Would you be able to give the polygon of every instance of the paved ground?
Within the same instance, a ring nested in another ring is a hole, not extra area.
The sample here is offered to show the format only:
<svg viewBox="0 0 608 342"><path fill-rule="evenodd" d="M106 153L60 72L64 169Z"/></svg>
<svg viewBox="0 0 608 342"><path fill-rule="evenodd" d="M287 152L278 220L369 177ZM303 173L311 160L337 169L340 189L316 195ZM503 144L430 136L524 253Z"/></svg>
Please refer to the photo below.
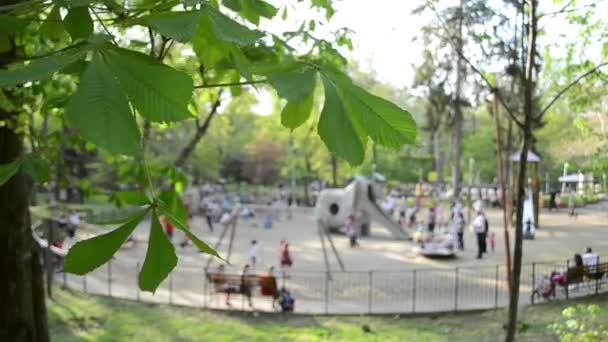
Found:
<svg viewBox="0 0 608 342"><path fill-rule="evenodd" d="M261 259L258 271L277 264L279 240L284 239L290 242L294 265L288 277L279 281L296 294L298 311L317 312L361 312L438 311L492 307L506 303L506 289L504 285L504 246L501 211L489 210L490 228L497 236L497 249L482 260L475 259L474 235L468 231L465 238L465 250L452 259L429 259L412 254L410 242L392 240L387 230L373 225L371 237L361 240L359 248L350 249L345 236L334 236L335 242L345 263L346 273L332 272L330 277L326 276L320 242L310 209L296 210L293 220L281 219L269 230L263 228L261 214L257 219L240 222L236 231L231 262L236 273L246 261L250 240L255 239L261 241ZM111 277L107 266L103 266L88 276L86 282L87 290L98 293L109 293L128 298L162 302L174 302L186 305L224 307L221 295L213 294L209 285L205 282L203 268L207 260L206 256L197 252L193 246L182 248L176 246L180 261L171 279L166 280L155 296L139 293L136 289L136 271L138 263L143 261L146 248L147 227L143 224L136 233L137 246L118 252L112 264ZM589 245L600 254L608 256L608 202L604 201L595 205L580 209L577 220L568 218L566 211L541 212L540 227L535 240L524 240L524 262L560 261L560 266L576 252L581 252ZM221 231L220 225L211 233L201 219L195 219L193 228L199 237L213 244L217 241ZM522 281L529 292L531 266L525 266ZM270 299L256 299L255 307L259 309L270 309ZM75 286L83 287L85 280L69 275L66 279ZM537 265L536 273L547 273L558 265ZM227 240L218 248L221 254L226 254ZM183 238L178 233L173 237L176 245ZM339 267L330 254L333 271ZM237 296L236 306L242 304ZM108 285L108 278L112 279L112 286Z"/></svg>

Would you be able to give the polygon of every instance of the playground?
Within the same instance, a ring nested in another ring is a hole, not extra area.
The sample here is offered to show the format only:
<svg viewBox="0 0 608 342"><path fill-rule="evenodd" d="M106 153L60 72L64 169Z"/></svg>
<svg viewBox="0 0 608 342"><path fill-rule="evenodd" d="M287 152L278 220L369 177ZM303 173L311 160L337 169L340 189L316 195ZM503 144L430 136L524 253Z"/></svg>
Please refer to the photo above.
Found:
<svg viewBox="0 0 608 342"><path fill-rule="evenodd" d="M328 251L329 269L325 266L322 246L314 216L314 208L293 208L291 220L285 211L279 212L270 229L264 227L265 214L276 209L257 205L255 218L239 219L234 232L233 247L225 273L239 277L244 264L249 263L249 250L252 239L259 242L258 259L250 274L261 274L274 265L279 288L286 287L296 299L296 311L313 313L431 312L478 309L504 306L508 298L505 269L501 210L486 209L491 231L497 234L496 250L488 252L482 260L476 260L475 235L467 229L465 233L465 249L452 258L426 258L413 252L414 242L394 239L389 230L372 222L371 235L360 239L358 247L351 248L347 237L341 234L332 234L332 239L345 268L342 272L332 253ZM179 263L175 270L154 295L136 290L137 272L146 253L148 224L144 221L135 233L135 245L119 250L109 265L104 265L84 278L68 274L62 279L68 286L94 293L145 301L211 308L273 311L272 298L261 296L254 288L252 308L241 295L234 295L230 307L226 305L223 293L214 292L214 285L207 280L207 274L216 271L221 260L212 260L206 273L205 268L210 259L191 245L180 247L183 236L176 230L172 240L179 258ZM524 269L522 273L522 297L527 304L533 287L532 278L566 267L566 260L590 246L600 255L605 256L608 249L608 201L580 208L577 219L569 217L567 211L542 211L540 217L542 224L534 240L524 240ZM216 244L222 232L222 226L217 223L212 233L202 217L194 217L190 224L196 234L212 245ZM279 247L281 239L289 242L293 263L292 267L284 270L279 267ZM227 237L217 248L225 257L229 241ZM570 297L595 291L593 286L583 292L571 292ZM608 288L603 278L598 284L598 291L604 291Z"/></svg>

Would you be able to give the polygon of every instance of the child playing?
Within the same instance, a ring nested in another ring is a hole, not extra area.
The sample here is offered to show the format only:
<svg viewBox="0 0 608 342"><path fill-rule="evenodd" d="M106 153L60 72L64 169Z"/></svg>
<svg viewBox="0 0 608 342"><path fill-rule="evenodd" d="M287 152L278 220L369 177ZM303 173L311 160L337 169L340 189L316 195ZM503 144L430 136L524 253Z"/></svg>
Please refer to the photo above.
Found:
<svg viewBox="0 0 608 342"><path fill-rule="evenodd" d="M494 232L491 232L488 239L489 239L489 243L491 248L492 253L494 254L495 250L496 239L495 234Z"/></svg>

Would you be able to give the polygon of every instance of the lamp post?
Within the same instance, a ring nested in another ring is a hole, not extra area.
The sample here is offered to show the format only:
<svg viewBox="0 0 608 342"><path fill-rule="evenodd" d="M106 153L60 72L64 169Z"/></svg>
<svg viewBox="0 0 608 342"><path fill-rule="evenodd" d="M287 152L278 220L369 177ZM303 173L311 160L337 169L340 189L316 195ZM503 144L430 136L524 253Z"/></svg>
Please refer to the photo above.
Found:
<svg viewBox="0 0 608 342"><path fill-rule="evenodd" d="M566 162L564 163L563 174L564 179L567 175L567 169L569 165L568 162ZM564 181L562 181L562 185L561 192L563 195L566 191L566 182Z"/></svg>

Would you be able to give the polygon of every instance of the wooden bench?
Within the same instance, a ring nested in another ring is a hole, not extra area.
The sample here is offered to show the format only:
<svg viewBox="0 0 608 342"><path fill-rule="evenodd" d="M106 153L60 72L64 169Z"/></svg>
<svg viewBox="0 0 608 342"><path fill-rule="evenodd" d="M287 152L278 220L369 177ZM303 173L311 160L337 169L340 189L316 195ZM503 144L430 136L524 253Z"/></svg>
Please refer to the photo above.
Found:
<svg viewBox="0 0 608 342"><path fill-rule="evenodd" d="M596 265L591 266L577 267L573 267L568 270L566 276L565 283L559 285L563 286L565 293L566 297L568 297L569 289L569 285L578 285L594 281L596 281L598 288L600 285L600 281L608 271L608 262L600 263ZM577 286L575 289L578 290L580 287Z"/></svg>
<svg viewBox="0 0 608 342"><path fill-rule="evenodd" d="M276 277L272 275L256 274L248 275L244 276L236 274L232 274L215 272L216 273L207 273L206 276L209 282L212 283L216 292L229 293L235 293L242 294L248 297L252 296L252 289L255 287L260 287L261 296L267 296L275 298L278 296L278 291Z"/></svg>

